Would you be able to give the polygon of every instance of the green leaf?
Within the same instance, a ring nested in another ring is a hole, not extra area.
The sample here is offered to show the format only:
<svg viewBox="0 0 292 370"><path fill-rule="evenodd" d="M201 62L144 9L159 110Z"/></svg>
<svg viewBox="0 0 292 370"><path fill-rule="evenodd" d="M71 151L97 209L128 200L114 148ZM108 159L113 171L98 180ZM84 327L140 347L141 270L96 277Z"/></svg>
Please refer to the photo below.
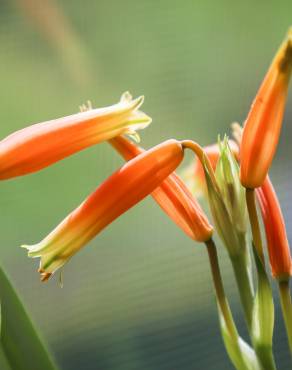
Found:
<svg viewBox="0 0 292 370"><path fill-rule="evenodd" d="M0 368L7 370L56 370L57 368L50 356L32 323L19 298L7 276L0 266L0 291L1 313L1 329L0 352Z"/></svg>

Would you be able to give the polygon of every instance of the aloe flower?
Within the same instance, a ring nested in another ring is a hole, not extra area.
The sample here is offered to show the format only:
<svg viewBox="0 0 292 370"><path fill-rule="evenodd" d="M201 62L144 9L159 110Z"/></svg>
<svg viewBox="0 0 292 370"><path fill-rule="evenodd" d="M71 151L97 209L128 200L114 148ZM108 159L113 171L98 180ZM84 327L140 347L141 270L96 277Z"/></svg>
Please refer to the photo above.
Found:
<svg viewBox="0 0 292 370"><path fill-rule="evenodd" d="M105 108L95 109L48 121L30 126L16 132L7 137L0 142L0 179L4 180L38 171L81 150L101 142L122 134L135 134L136 130L142 129L149 125L151 121L149 117L137 109L143 104L143 97L132 100L129 93L124 93L119 103Z"/></svg>
<svg viewBox="0 0 292 370"><path fill-rule="evenodd" d="M265 227L268 251L271 269L273 276L279 280L288 280L292 273L292 262L289 244L287 237L284 219L281 210L277 196L269 177L267 177L261 187L256 190L257 197L260 207Z"/></svg>
<svg viewBox="0 0 292 370"><path fill-rule="evenodd" d="M242 185L247 188L253 189L259 187L264 182L276 150L280 134L288 90L288 86L292 69L292 27L277 53L266 75L254 100L244 126L241 147L241 159L240 176Z"/></svg>
<svg viewBox="0 0 292 370"><path fill-rule="evenodd" d="M168 176L172 173L181 162L184 155L184 151L182 146L177 140L169 140L145 152L128 162L105 181L76 209L71 213L46 237L38 244L23 247L27 249L30 257L41 257L39 271L43 281L47 280L56 270L62 266L78 251L114 220L149 194Z"/></svg>
<svg viewBox="0 0 292 370"><path fill-rule="evenodd" d="M192 239L199 242L204 242L210 239L213 232L213 228L204 212L197 201L177 174L173 173L162 182L151 194L154 199L166 214ZM122 155L125 160L129 160L145 151L124 137L118 137L110 140L110 144Z"/></svg>

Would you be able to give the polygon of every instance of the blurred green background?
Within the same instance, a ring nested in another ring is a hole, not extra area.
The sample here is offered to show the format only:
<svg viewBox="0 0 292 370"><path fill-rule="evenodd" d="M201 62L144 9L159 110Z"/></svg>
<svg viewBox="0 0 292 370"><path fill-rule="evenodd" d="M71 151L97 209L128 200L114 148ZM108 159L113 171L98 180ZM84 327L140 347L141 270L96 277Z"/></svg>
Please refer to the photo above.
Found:
<svg viewBox="0 0 292 370"><path fill-rule="evenodd" d="M121 1L33 0L2 0L0 4L0 38L1 50L0 73L1 88L0 131L1 138L29 124L77 112L80 104L90 99L95 107L113 104L126 89L136 96L145 94L143 110L153 117L153 124L141 134L143 146L148 147L170 137L179 139L192 138L205 146L227 131L232 120L242 122L267 68L292 19L292 1L216 1L125 0ZM29 259L19 245L37 243L69 212L77 206L98 184L122 164L122 160L107 144L103 143L71 157L39 173L0 183L1 262L8 272L27 308L63 370L163 370L232 369L222 344L206 253L203 246L192 242L164 215L152 199L148 198L111 225L65 266L64 273L64 289L59 288L57 276L46 284L40 284L37 272L37 261ZM281 201L290 239L292 235L291 143L292 96L290 92L280 145L272 168L272 177ZM276 310L275 355L281 370L292 368L276 292ZM222 246L220 250L220 260L227 290L242 334L246 334L229 262Z"/></svg>

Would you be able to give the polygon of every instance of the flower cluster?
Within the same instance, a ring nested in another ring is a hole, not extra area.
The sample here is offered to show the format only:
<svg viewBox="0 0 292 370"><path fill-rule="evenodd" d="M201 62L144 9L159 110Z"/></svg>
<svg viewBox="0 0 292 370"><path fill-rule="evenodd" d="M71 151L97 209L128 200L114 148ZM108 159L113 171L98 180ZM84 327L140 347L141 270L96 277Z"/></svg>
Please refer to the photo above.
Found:
<svg viewBox="0 0 292 370"><path fill-rule="evenodd" d="M137 130L146 128L152 120L139 109L143 102L143 97L133 100L129 93L123 94L120 102L112 106L98 109L82 106L80 113L30 126L12 134L0 142L0 179L6 180L38 171L90 146L106 141L123 157L126 163L101 184L47 236L37 244L23 246L31 257L39 257L41 280L46 281L76 253L113 221L150 194L161 208L188 237L197 242L204 243L208 252L218 306L221 330L227 352L236 369L276 369L272 352L273 319L274 315L272 293L268 276L256 205L257 198L265 229L267 249L272 275L278 282L282 306L289 342L292 350L292 307L289 288L289 280L292 273L292 260L283 217L277 196L268 174L278 143L292 68L292 29L290 29L274 59L255 98L242 129L237 123L233 125L235 141L225 138L210 146L203 148L196 142L189 140L168 140L147 150L140 147L130 138L138 138ZM251 347L238 334L224 290L213 235L215 230L226 248L232 263L251 341ZM185 150L191 150L196 157L180 177L174 172L184 159ZM208 199L213 220L214 228L197 200L199 193ZM249 228L253 238L250 244ZM256 270L251 267L254 258ZM257 276L257 287L253 286Z"/></svg>

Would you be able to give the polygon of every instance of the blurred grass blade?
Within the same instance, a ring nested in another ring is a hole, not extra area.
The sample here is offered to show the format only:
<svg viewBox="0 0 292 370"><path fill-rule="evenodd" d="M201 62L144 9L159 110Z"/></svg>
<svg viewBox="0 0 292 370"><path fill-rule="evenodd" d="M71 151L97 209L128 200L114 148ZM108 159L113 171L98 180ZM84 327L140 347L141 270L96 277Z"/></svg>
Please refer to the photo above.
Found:
<svg viewBox="0 0 292 370"><path fill-rule="evenodd" d="M1 313L1 330L0 353L0 368L4 370L56 370L57 368L43 344L30 319L7 276L0 266L0 291Z"/></svg>

